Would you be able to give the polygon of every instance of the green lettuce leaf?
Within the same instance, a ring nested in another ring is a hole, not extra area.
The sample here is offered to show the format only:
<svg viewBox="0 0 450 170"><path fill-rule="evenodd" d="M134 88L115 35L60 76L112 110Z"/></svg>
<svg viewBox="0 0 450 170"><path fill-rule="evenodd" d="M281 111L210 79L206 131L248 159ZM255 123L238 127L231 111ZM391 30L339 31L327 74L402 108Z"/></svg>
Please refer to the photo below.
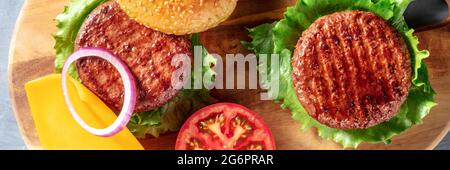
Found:
<svg viewBox="0 0 450 170"><path fill-rule="evenodd" d="M138 137L144 137L148 134L157 137L163 133L175 131L179 128L188 116L197 110L216 101L216 100L209 95L209 91L204 89L196 90L184 89L180 91L176 97L164 105L152 111L139 113L135 113L127 126L132 133ZM55 73L61 73L63 65L66 60L74 51L74 46L77 35L84 21L95 8L108 0L72 0L69 5L70 6L65 7L64 12L60 14L56 17L57 27L57 31L54 35L55 43L54 47L56 52L55 63ZM215 75L215 72L211 69L211 65L215 65L216 59L209 54L204 47L202 47L203 67L201 68L203 73ZM193 45L201 46L198 33L191 36L192 44ZM77 69L72 65L69 70L68 74L77 79L78 79Z"/></svg>
<svg viewBox="0 0 450 170"><path fill-rule="evenodd" d="M182 90L176 97L164 105L159 108L149 112L137 113L132 117L127 127L136 137L141 138L145 138L146 135L151 135L157 137L161 134L169 132L173 132L177 131L184 122L193 112L213 103L216 100L210 96L208 90Z"/></svg>
<svg viewBox="0 0 450 170"><path fill-rule="evenodd" d="M108 0L71 0L70 4L64 8L64 12L60 14L56 17L57 27L57 31L53 36L55 40L55 44L54 48L56 52L55 61L55 71L59 73L61 72L65 61L74 51L74 46L77 35L85 19L96 7ZM69 69L68 74L72 76L73 78L78 79L78 74L73 64Z"/></svg>
<svg viewBox="0 0 450 170"><path fill-rule="evenodd" d="M409 29L403 17L403 12L412 0L298 0L296 5L287 9L284 19L272 24L264 24L248 30L253 40L243 44L249 49L258 54L271 54L272 52L280 55L280 81L279 96L273 100L281 103L282 108L291 110L293 119L301 123L301 129L316 128L319 134L322 138L332 140L343 145L344 148L355 148L362 142L376 143L380 142L389 143L393 136L399 134L414 125L421 123L423 117L427 115L432 107L436 105L434 98L436 94L429 83L427 68L423 60L429 56L429 51L422 51L418 49L418 38L413 35L414 29ZM360 10L375 13L392 24L403 37L409 49L413 71L412 78L412 86L408 96L397 115L390 120L370 128L361 130L341 130L325 126L309 116L298 100L295 93L291 76L292 71L291 62L292 53L301 34L305 30L318 18L332 13L347 10ZM269 69L266 73L266 75L274 74L274 70ZM263 87L268 87L269 93L273 93L266 83ZM262 62L260 66L266 66L270 64Z"/></svg>

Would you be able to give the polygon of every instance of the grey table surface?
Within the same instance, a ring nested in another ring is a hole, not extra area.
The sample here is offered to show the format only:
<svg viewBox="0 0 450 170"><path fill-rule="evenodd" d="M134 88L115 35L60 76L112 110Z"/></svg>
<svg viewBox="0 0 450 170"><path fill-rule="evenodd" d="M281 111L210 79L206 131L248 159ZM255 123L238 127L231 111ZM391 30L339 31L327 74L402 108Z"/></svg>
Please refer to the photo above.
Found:
<svg viewBox="0 0 450 170"><path fill-rule="evenodd" d="M7 66L8 68L8 54L11 36L12 36L12 31L14 28L16 19L19 13L24 0L0 0L0 149L7 150L18 150L27 149L23 142L16 123L14 116L12 112L10 102L9 100ZM440 150L450 150L450 133L445 138L436 148Z"/></svg>

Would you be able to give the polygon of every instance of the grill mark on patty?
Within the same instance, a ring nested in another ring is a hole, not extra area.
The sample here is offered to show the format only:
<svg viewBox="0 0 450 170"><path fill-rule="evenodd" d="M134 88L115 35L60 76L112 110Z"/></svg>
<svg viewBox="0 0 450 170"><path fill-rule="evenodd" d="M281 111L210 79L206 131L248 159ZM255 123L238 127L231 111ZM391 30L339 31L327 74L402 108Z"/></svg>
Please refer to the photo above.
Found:
<svg viewBox="0 0 450 170"><path fill-rule="evenodd" d="M351 96L351 93L347 93L347 90L349 86L349 77L346 77L346 73L349 73L348 66L350 66L346 64L346 60L348 59L347 55L349 50L346 49L343 43L343 35L344 37L343 26L344 22L339 22L337 23L333 23L338 25L336 30L339 34L335 37L336 39L336 45L339 50L338 60L340 65L338 69L339 69L339 80L337 81L341 82L340 91L340 95L345 96L344 100L340 100L340 108L339 110L342 116L343 116L340 120L349 118L346 111L353 109L348 107L347 102L352 100L350 96ZM341 20L346 20L342 18L342 16L341 15Z"/></svg>
<svg viewBox="0 0 450 170"><path fill-rule="evenodd" d="M381 53L377 57L381 58L380 59L380 63L377 63L377 68L382 67L383 72L384 73L379 76L383 76L383 82L380 83L383 85L383 91L382 89L383 96L382 96L384 100L393 100L392 96L394 95L392 88L392 78L391 80L392 75L391 72L387 71L389 69L388 65L391 64L387 59L386 56L390 56L390 53L386 52L387 46L386 48L386 44L380 44L377 50ZM387 40L385 36L382 35L384 34L378 31L383 30L387 29L386 28L378 24L373 24L373 23L369 25L376 30L377 30L377 33L376 33L378 40L383 42L387 42Z"/></svg>
<svg viewBox="0 0 450 170"><path fill-rule="evenodd" d="M339 121L341 121L343 116L342 113L342 101L346 100L347 96L343 94L345 93L343 92L344 84L342 77L343 79L343 74L340 68L342 68L341 64L340 63L341 50L337 45L336 34L336 30L327 26L325 30L327 39L326 40L328 45L332 50L331 49L332 55L331 59L332 65L332 77L329 79L333 80L333 84L334 84L332 92L333 92L332 97L332 103L331 107L333 107L332 111L334 112L335 116L335 118ZM340 96L344 99L340 99L339 97Z"/></svg>
<svg viewBox="0 0 450 170"><path fill-rule="evenodd" d="M389 23L372 13L357 11L345 11L320 18L305 31L298 42L293 59L293 80L299 101L313 118L330 127L342 129L362 129L370 127L390 119L395 115L406 98L410 85L411 68L407 49L403 39ZM314 66L317 62L321 66ZM313 53L308 49L314 49Z"/></svg>
<svg viewBox="0 0 450 170"><path fill-rule="evenodd" d="M310 88L306 89L311 92L313 92L313 95L316 95L315 91L312 90L314 90L313 87L313 80L309 80L311 81L306 82L308 87ZM305 64L308 64L308 66L312 66L311 62L312 64L311 60L307 60L309 61L305 61ZM315 100L310 97L312 96L307 96L310 100ZM315 104L314 107L315 108L316 108ZM313 68L308 68L311 69ZM315 103L314 101L313 103Z"/></svg>
<svg viewBox="0 0 450 170"><path fill-rule="evenodd" d="M325 62L322 60L320 60L325 58L315 58L315 59L317 62L318 66L315 67L317 67L317 71L313 74L318 75L324 75L324 76L320 76L317 80L317 91L318 91L317 95L319 95L318 99L319 101L323 101L325 96L329 95L331 89L324 85L328 82L326 80L326 76L327 72L325 70L327 69L327 65L323 64L327 62ZM323 55L319 52L318 52L322 47L325 44L321 43L318 43L315 48L315 50L316 54L321 55ZM325 111L329 111L327 107L321 102L318 107L318 108L323 110ZM324 37L319 37L322 38Z"/></svg>
<svg viewBox="0 0 450 170"><path fill-rule="evenodd" d="M319 43L317 43L316 51L314 52L319 55L318 60L321 66L320 65L320 70L322 74L321 85L325 85L326 83L324 94L325 92L325 96L328 96L332 94L331 89L332 84L330 78L329 73L330 63L326 61L328 55L324 56L322 52L321 51L325 50L326 52L324 53L327 53L329 48L325 42L324 44L324 40L325 40L322 34L318 34L315 36L320 37L317 39L323 40ZM325 106L329 106L329 100L321 100L319 101L320 109L324 109L325 111L329 111L328 107ZM319 29L323 29L323 25L322 24L320 27L319 25ZM314 95L309 97L314 98Z"/></svg>
<svg viewBox="0 0 450 170"><path fill-rule="evenodd" d="M375 70L382 70L384 71L378 71L374 76L379 78L378 80L374 80L374 83L378 85L375 90L376 91L381 95L379 97L375 97L373 102L371 103L375 103L377 104L390 99L385 98L386 93L384 92L389 91L389 86L387 82L385 82L386 74L384 70L383 68L380 68L380 65L383 65L383 53L381 48L383 44L376 44L376 40L378 40L379 34L378 30L371 27L373 22L369 22L368 27L373 30L376 31L373 36L373 37L370 41L371 46L374 52L373 56L377 58L376 59L374 63L373 61L372 68ZM377 119L380 114L369 114L368 116L372 119ZM382 112L382 108L374 107L372 108L377 112ZM372 122L368 121L367 123L368 125Z"/></svg>
<svg viewBox="0 0 450 170"><path fill-rule="evenodd" d="M367 19L368 15L363 15L360 19L358 23L360 28L362 28L363 32L363 40L362 42L365 50L367 50L365 55L366 59L365 57L366 68L369 68L366 76L366 80L362 80L368 83L364 86L369 89L364 90L366 91L362 99L363 105L364 106L366 111L364 112L365 116L366 117L370 118L371 116L370 112L373 112L373 97L371 94L367 94L368 90L369 92L373 92L377 89L374 89L373 84L374 86L374 81L373 77L376 76L373 74L375 70L374 65L376 61L374 62L370 56L374 56L374 51L371 44L371 40L373 37L372 30L367 27L370 21L371 20L367 20ZM368 122L369 121L363 123L364 125L362 126L367 126ZM373 18L368 18L368 19L372 19ZM368 55L369 57L366 56Z"/></svg>
<svg viewBox="0 0 450 170"><path fill-rule="evenodd" d="M345 104L344 102L345 108L342 109L348 108L350 112L355 112L354 104L355 98L356 96L354 91L357 89L352 89L352 87L356 87L353 83L355 82L356 74L357 73L353 70L355 69L354 59L350 57L344 57L347 56L353 56L351 45L348 45L352 38L351 35L345 25L349 24L346 19L341 20L344 21L339 24L338 30L341 34L342 35L338 37L340 41L340 48L343 49L344 54L343 59L344 60L343 64L344 72L351 75L350 76L345 82L345 88L344 90L347 95L345 96L348 96L349 100L345 100ZM358 118L361 116L355 116Z"/></svg>
<svg viewBox="0 0 450 170"><path fill-rule="evenodd" d="M313 80L310 82L314 82L315 86L310 89L311 90L314 92L314 96L320 96L316 98L318 99L316 100L321 101L323 98L323 93L322 78L320 77L313 77ZM315 71L311 73L313 74L321 74L322 71L320 62L316 57L314 60L313 58L313 62L312 69ZM324 107L322 103L319 103L314 106L314 107L320 109L324 109ZM317 53L317 49L321 48L320 47L316 47L318 46L314 47L314 52ZM309 96L310 98L314 98L313 96Z"/></svg>
<svg viewBox="0 0 450 170"><path fill-rule="evenodd" d="M355 90L355 95L353 99L355 101L354 104L356 107L356 111L358 114L359 119L364 117L366 112L367 112L366 108L360 107L362 106L362 102L359 97L365 91L361 88L355 88L358 87L361 81L361 75L365 75L366 71L367 70L363 69L365 65L364 61L365 61L362 57L364 56L364 52L362 52L361 40L362 36L362 31L357 21L361 14L357 14L352 18L351 22L352 26L351 27L351 33L354 41L352 41L353 60L356 61L355 68L358 76L355 77L355 81L349 89L353 89L354 92Z"/></svg>
<svg viewBox="0 0 450 170"><path fill-rule="evenodd" d="M314 58L314 60L317 60L319 64L318 68L321 75L323 75L318 81L319 87L322 92L321 94L316 93L315 96L319 96L318 99L319 101L323 101L323 96L327 96L331 94L331 88L332 82L329 78L331 77L327 74L330 73L327 71L330 65L326 60L325 62L325 60L327 56L323 56L323 53L319 52L322 50L325 50L329 48L327 45L321 42L322 43L317 43L315 49L315 53L322 57ZM329 110L322 102L318 102L318 109L321 109L325 111L329 111ZM324 40L324 38L322 34L318 34L316 35L319 39ZM325 87L325 91L324 88L324 84L328 84ZM323 28L322 24L319 28ZM314 98L314 96L310 96L310 98ZM317 74L317 72L313 74Z"/></svg>
<svg viewBox="0 0 450 170"><path fill-rule="evenodd" d="M356 19L355 17L355 22L356 26L359 31L358 47L359 53L358 57L362 62L361 61L362 64L360 68L359 66L359 70L362 70L363 72L362 76L358 79L358 86L352 87L355 88L362 86L366 86L366 84L361 84L361 82L365 82L369 81L367 75L368 70L363 68L368 68L368 62L369 61L364 58L367 54L367 51L363 50L366 48L364 41L366 38L365 34L365 30L363 29L363 25L360 23L362 18L360 13ZM365 104L363 99L359 97L364 96L364 95L367 90L362 87L362 93L359 94L362 96L358 96L359 102L358 106L359 105L361 109L361 114L363 117L367 117L369 111L367 107L364 107Z"/></svg>

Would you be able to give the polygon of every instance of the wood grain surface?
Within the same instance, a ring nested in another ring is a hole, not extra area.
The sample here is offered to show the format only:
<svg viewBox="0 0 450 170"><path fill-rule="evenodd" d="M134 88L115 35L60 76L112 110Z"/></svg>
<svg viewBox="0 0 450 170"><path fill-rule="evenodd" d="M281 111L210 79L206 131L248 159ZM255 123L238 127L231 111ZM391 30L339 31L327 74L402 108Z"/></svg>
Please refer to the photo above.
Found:
<svg viewBox="0 0 450 170"><path fill-rule="evenodd" d="M11 101L15 115L26 145L31 149L41 149L29 108L24 89L24 84L29 81L53 72L54 52L53 48L54 42L52 35L56 30L54 18L70 2L67 0L27 0L18 19L10 50L9 71L9 81ZM398 136L394 137L392 144L388 145L382 144L362 144L358 149L433 149L449 130L450 124L450 26L445 26L434 30L417 33L420 38L422 48L430 49L431 55L426 61L429 67L431 82L438 94L437 98L438 104L424 120L423 124L415 126ZM302 132L299 123L292 120L289 110L282 110L279 105L269 101L260 101L259 96L260 90L213 90L213 95L221 101L234 102L248 107L261 115L272 130L275 137L278 149L343 149L340 145L328 140L322 140L313 128ZM286 7L294 4L296 0L239 0L237 9L228 20L217 27L201 34L201 40L210 52L222 55L229 53L241 53L245 54L250 53L242 47L240 41L249 39L246 29L259 24L276 20L282 17L282 14ZM174 149L176 134L172 133L158 138L151 138L140 141L148 149Z"/></svg>

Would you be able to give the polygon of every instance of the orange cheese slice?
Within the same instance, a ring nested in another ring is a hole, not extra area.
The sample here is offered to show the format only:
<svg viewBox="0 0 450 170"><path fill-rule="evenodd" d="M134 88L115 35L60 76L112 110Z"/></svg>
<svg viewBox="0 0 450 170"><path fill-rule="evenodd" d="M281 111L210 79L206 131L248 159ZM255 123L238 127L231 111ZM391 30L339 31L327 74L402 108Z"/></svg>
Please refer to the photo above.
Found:
<svg viewBox="0 0 450 170"><path fill-rule="evenodd" d="M25 87L33 118L40 141L44 149L57 150L143 150L142 146L129 130L126 128L119 133L111 137L98 137L82 129L72 117L64 101L61 84L61 74L52 74L26 83ZM97 96L76 80L68 78L68 87L69 95L74 106L78 113L86 123L95 128L104 128L112 124L116 118L116 114L105 105Z"/></svg>

